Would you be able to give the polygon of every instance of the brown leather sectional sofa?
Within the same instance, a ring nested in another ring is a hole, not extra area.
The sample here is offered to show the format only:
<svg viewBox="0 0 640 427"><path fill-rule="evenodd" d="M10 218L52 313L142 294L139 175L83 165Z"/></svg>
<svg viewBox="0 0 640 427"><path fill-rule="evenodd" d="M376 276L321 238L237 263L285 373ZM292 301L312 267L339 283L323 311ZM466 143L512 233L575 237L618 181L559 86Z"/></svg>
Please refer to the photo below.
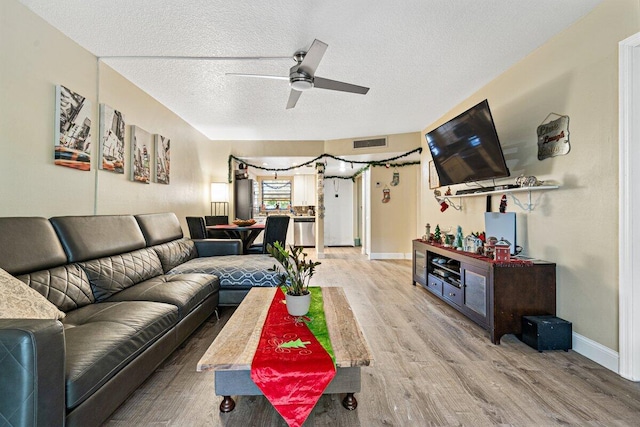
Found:
<svg viewBox="0 0 640 427"><path fill-rule="evenodd" d="M158 214L97 216L0 218L0 267L38 291L67 315L64 320L0 319L0 419L12 426L90 426L99 425L197 328L216 311L220 297L220 281L217 276L204 273L166 274L175 267L194 259L242 253L241 241L235 240L193 240L184 238L178 219L171 213Z"/></svg>

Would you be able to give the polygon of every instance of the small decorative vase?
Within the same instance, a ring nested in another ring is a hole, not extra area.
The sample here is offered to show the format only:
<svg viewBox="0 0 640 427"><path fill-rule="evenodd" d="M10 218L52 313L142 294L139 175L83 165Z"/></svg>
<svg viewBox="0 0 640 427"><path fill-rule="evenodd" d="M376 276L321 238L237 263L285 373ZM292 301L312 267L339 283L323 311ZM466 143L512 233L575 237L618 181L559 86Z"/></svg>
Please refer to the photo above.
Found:
<svg viewBox="0 0 640 427"><path fill-rule="evenodd" d="M292 295L286 294L286 304L288 313L292 316L303 316L307 314L309 310L311 299L311 293L309 292L304 295Z"/></svg>

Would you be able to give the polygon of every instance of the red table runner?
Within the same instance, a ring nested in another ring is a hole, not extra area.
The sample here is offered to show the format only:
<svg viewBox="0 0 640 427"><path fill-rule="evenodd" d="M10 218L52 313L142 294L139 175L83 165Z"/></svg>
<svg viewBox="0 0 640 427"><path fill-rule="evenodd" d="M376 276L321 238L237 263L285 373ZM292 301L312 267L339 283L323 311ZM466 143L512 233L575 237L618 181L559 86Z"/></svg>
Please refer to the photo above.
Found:
<svg viewBox="0 0 640 427"><path fill-rule="evenodd" d="M251 368L251 378L285 420L290 427L298 427L303 424L324 391L335 375L336 369L331 357L318 341L302 319L290 316L286 309L284 292L278 288L270 306Z"/></svg>

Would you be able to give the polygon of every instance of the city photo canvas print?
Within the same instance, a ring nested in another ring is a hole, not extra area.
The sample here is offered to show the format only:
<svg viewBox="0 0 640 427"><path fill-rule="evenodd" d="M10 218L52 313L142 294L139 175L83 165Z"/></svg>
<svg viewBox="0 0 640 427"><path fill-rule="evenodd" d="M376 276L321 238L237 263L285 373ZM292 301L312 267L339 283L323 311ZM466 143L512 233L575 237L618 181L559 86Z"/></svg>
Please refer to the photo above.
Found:
<svg viewBox="0 0 640 427"><path fill-rule="evenodd" d="M131 162L132 166L131 171L131 179L136 182L146 183L150 183L150 173L151 169L150 164L150 156L152 152L151 148L153 141L152 135L148 132L137 126L131 126Z"/></svg>
<svg viewBox="0 0 640 427"><path fill-rule="evenodd" d="M108 171L124 174L125 160L125 121L122 113L105 104L100 104L100 139L99 162L99 168Z"/></svg>
<svg viewBox="0 0 640 427"><path fill-rule="evenodd" d="M170 139L160 135L156 135L155 147L156 151L156 183L169 184L170 182Z"/></svg>
<svg viewBox="0 0 640 427"><path fill-rule="evenodd" d="M91 103L86 98L62 85L56 85L55 128L55 147L54 164L86 171L90 171L91 163L91 109Z"/></svg>

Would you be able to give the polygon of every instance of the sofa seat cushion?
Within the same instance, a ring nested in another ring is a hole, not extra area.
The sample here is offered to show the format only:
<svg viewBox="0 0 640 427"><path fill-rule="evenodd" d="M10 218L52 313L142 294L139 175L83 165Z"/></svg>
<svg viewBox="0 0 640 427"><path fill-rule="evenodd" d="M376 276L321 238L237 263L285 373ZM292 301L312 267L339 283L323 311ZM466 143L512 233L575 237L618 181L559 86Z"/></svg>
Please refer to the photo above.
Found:
<svg viewBox="0 0 640 427"><path fill-rule="evenodd" d="M68 409L72 409L81 403L148 347L173 327L178 322L178 310L174 305L152 302L129 301L125 302L108 302L91 304L69 312L64 320L66 352L66 404Z"/></svg>
<svg viewBox="0 0 640 427"><path fill-rule="evenodd" d="M275 263L273 258L268 255L234 255L207 257L196 258L173 268L168 274L202 273L215 275L220 279L220 289L251 286L252 287L271 287L279 285L278 274L274 271L267 271L274 267Z"/></svg>
<svg viewBox="0 0 640 427"><path fill-rule="evenodd" d="M120 292L110 298L105 302L128 301L148 301L161 302L174 305L178 308L179 316L180 320L185 317L195 308L210 296L218 292L220 287L219 280L216 276L205 274L181 274L177 275L164 275L153 278L137 284Z"/></svg>

